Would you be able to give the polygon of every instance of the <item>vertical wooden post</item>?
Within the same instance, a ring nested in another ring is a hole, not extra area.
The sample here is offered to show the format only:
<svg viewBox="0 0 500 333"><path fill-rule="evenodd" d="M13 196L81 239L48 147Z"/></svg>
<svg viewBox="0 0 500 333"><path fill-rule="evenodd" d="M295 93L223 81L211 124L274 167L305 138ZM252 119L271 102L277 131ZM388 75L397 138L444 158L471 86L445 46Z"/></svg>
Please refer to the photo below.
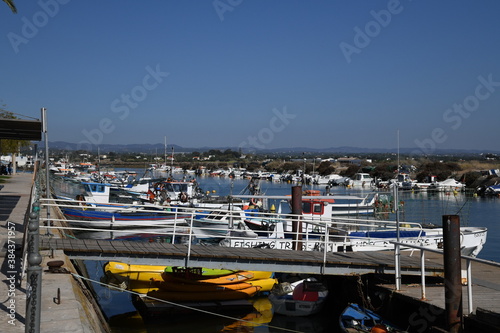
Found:
<svg viewBox="0 0 500 333"><path fill-rule="evenodd" d="M442 219L443 229L443 243L444 259L445 281L445 306L448 332L453 333L462 332L462 297L461 274L460 230L460 219L458 215L443 215Z"/></svg>
<svg viewBox="0 0 500 333"><path fill-rule="evenodd" d="M302 186L292 186L292 214L296 215L293 219L292 225L293 237L293 244L294 250L302 250L302 225L300 216L302 215Z"/></svg>

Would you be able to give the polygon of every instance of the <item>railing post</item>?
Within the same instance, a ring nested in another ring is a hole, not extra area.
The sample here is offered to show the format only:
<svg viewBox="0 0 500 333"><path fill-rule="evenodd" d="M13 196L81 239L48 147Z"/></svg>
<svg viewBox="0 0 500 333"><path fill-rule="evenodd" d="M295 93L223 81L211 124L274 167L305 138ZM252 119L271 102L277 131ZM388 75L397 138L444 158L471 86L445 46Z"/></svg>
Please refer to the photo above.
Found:
<svg viewBox="0 0 500 333"><path fill-rule="evenodd" d="M426 295L425 268L425 251L426 250L422 249L420 251L420 255L421 275L421 300L426 300Z"/></svg>
<svg viewBox="0 0 500 333"><path fill-rule="evenodd" d="M175 220L174 224L172 236L171 244L175 244L176 229L177 227L178 215L177 215L179 211L177 208L175 211L175 215L174 215L175 217L174 222Z"/></svg>
<svg viewBox="0 0 500 333"><path fill-rule="evenodd" d="M472 280L472 262L470 259L466 259L467 277L467 286L468 306L468 314L472 314L473 313L473 309Z"/></svg>
<svg viewBox="0 0 500 333"><path fill-rule="evenodd" d="M329 238L329 229L325 221L325 239L323 255L323 262L321 274L324 274L326 269L326 258L328 250Z"/></svg>
<svg viewBox="0 0 500 333"><path fill-rule="evenodd" d="M36 333L40 332L41 297L42 269L40 265L42 261L42 257L39 252L39 203L35 203L32 211L29 216L28 229L28 254L27 258L28 264L27 271L26 302L26 312L25 333Z"/></svg>
<svg viewBox="0 0 500 333"><path fill-rule="evenodd" d="M399 209L398 188L395 183L394 188L394 204L396 216L396 222L397 242L395 245L395 249L394 253L395 259L395 279L396 291L401 291L401 282L402 278L401 273L401 267L400 246L399 241L400 243L400 232Z"/></svg>
<svg viewBox="0 0 500 333"><path fill-rule="evenodd" d="M188 243L188 251L185 262L185 267L189 267L190 254L191 250L193 233L194 216L195 212L193 210L191 213L190 223Z"/></svg>

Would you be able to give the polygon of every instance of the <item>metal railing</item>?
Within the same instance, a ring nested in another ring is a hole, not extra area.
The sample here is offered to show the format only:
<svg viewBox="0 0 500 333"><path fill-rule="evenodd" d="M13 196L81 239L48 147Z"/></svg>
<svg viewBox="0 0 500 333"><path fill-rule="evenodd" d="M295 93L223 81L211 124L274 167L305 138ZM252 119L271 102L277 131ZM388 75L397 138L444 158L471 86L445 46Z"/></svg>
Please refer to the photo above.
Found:
<svg viewBox="0 0 500 333"><path fill-rule="evenodd" d="M473 305L472 282L472 262L476 262L499 268L500 268L500 263L474 257L469 256L461 255L461 259L464 259L466 263L467 285L467 301L469 314L473 314ZM390 241L391 244L403 246L415 249L420 251L420 259L421 281L421 299L426 300L425 258L425 251L441 254L439 255L444 255L443 251L415 245L393 241Z"/></svg>
<svg viewBox="0 0 500 333"><path fill-rule="evenodd" d="M395 233L397 226L395 221L364 219L357 219L345 217L317 220L309 220L299 215L242 211L236 208L231 210L206 207L178 207L142 205L133 204L127 205L111 204L97 208L93 206L80 206L76 200L45 199L41 198L41 202L44 207L58 209L76 209L87 214L109 212L110 219L96 220L91 223L80 219L51 218L51 222L65 222L67 226L51 227L49 222L42 228L57 228L69 233L71 231L77 233L87 232L86 238L115 239L136 233L149 234L153 237L175 243L180 240L189 245L187 256L189 259L192 243L209 243L218 244L221 240L226 245L237 242L238 247L253 247L257 246L287 249L316 250L324 253L324 265L326 261L326 252L344 252L368 250L393 250L388 238L377 238L375 234L367 235L349 233L353 231L378 231L382 230ZM403 223L400 231L413 231L416 235L414 242L424 239L424 229L419 223ZM129 214L130 219L135 214L142 214L144 219L124 221L114 217L124 213ZM270 229L253 230L247 225L258 225L270 227ZM147 214L165 219L147 219ZM300 221L302 228L294 226L295 221ZM40 221L45 221L43 216ZM407 248L409 244L403 244Z"/></svg>

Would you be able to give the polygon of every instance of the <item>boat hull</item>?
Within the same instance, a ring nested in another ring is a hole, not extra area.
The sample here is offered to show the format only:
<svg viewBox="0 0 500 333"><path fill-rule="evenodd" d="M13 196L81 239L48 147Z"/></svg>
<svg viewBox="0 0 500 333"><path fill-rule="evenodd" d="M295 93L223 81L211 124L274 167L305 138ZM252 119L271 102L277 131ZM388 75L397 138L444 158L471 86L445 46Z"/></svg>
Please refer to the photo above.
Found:
<svg viewBox="0 0 500 333"><path fill-rule="evenodd" d="M342 331L347 333L364 332L389 332L402 333L407 332L396 327L372 311L362 308L356 304L349 304L344 310L340 316L339 321Z"/></svg>
<svg viewBox="0 0 500 333"><path fill-rule="evenodd" d="M228 289L222 290L199 292L171 291L160 291L162 290L148 292L147 296L157 299L168 301L178 302L201 301L213 301L234 300L250 298L256 294L260 289L260 287L250 285L248 288L233 290Z"/></svg>
<svg viewBox="0 0 500 333"><path fill-rule="evenodd" d="M251 272L239 272L231 274L220 276L204 278L197 279L181 277L171 273L163 272L161 276L163 280L167 283L174 283L197 284L219 284L217 285L226 284L239 283L254 278L254 274Z"/></svg>
<svg viewBox="0 0 500 333"><path fill-rule="evenodd" d="M317 313L322 309L324 302L328 294L328 291L322 283L313 278L309 278L289 284L285 283L278 284L268 297L273 306L274 312L283 315L297 317L309 316Z"/></svg>
<svg viewBox="0 0 500 333"><path fill-rule="evenodd" d="M177 212L159 212L155 213L139 212L114 212L89 209L83 209L63 208L62 210L65 216L70 220L69 223L75 227L79 227L103 229L120 228L131 228L155 226L161 226L186 225L185 219L190 215L175 213Z"/></svg>

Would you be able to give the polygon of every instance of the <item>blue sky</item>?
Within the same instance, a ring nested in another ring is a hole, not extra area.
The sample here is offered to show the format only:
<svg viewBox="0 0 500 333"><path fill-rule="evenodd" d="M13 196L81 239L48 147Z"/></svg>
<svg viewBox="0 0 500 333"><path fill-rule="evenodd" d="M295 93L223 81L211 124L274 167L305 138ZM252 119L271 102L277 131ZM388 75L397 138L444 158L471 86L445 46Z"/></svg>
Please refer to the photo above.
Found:
<svg viewBox="0 0 500 333"><path fill-rule="evenodd" d="M6 5L0 5L1 55L0 98L8 111L39 118L41 106L47 108L50 141L65 141L96 146L100 144L159 143L177 144L184 147L227 146L274 148L301 146L315 148L347 146L374 148L395 148L398 129L401 147L412 147L431 154L436 149L460 148L498 151L500 138L500 3L496 1L303 1L277 0L121 1L17 0L18 14L12 14Z"/></svg>

